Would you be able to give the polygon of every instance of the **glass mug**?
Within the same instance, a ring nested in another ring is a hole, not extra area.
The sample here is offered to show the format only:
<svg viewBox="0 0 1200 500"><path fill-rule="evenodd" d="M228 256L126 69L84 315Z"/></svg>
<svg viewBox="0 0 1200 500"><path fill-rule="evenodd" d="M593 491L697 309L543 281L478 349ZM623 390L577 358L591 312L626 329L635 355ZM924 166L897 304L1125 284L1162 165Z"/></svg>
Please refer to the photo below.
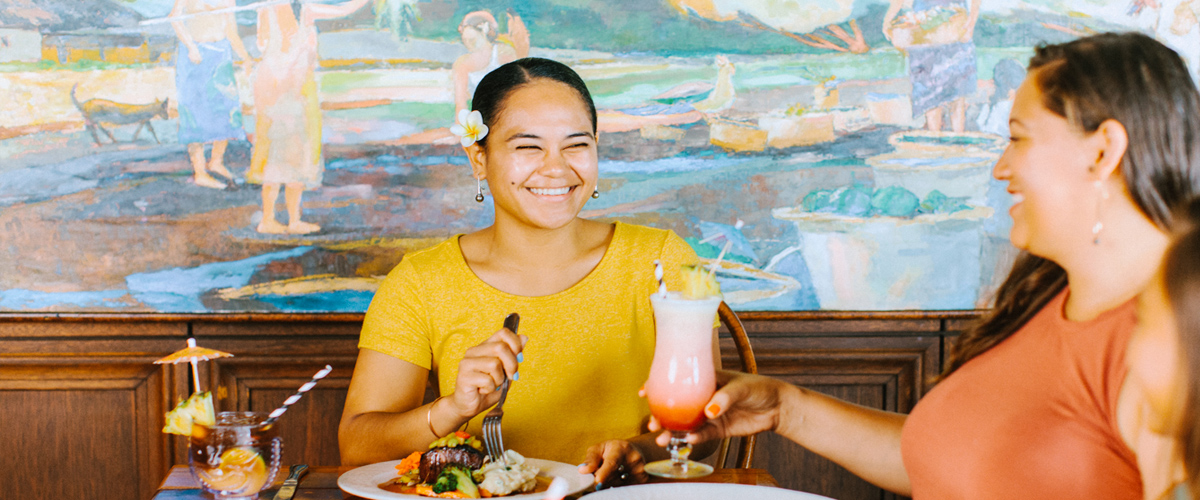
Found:
<svg viewBox="0 0 1200 500"><path fill-rule="evenodd" d="M653 462L646 465L646 472L655 476L673 478L692 478L710 475L713 470L711 466L688 460L691 448L684 439L687 432L699 428L705 421L704 408L716 389L712 345L713 323L722 300L720 296L694 300L685 299L675 292L671 292L665 297L654 293L650 298L655 318L656 345L649 377L645 386L650 411L664 428L672 433L668 449L672 459Z"/></svg>
<svg viewBox="0 0 1200 500"><path fill-rule="evenodd" d="M226 500L256 498L259 492L272 484L280 465L282 443L276 423L266 424L268 412L222 412L216 415L216 424L211 426L197 423L193 425L188 456L190 470L204 491L211 493L216 500Z"/></svg>

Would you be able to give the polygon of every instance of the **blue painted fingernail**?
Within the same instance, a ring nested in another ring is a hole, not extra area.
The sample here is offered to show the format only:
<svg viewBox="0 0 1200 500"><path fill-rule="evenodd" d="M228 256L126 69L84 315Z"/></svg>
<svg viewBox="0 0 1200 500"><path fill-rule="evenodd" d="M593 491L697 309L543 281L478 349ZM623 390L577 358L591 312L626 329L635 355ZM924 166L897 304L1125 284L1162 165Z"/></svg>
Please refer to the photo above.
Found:
<svg viewBox="0 0 1200 500"><path fill-rule="evenodd" d="M523 356L523 352L517 354L516 358L519 363L522 362L523 362L524 358Z"/></svg>
<svg viewBox="0 0 1200 500"><path fill-rule="evenodd" d="M512 379L514 381L520 380L519 379L519 372L514 372Z"/></svg>

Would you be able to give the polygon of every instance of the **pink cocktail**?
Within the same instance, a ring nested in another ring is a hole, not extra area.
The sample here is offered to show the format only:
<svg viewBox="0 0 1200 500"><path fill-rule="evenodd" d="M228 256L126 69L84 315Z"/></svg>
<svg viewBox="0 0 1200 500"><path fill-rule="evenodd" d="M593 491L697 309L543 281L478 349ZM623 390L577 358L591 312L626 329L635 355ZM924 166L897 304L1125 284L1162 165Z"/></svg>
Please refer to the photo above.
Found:
<svg viewBox="0 0 1200 500"><path fill-rule="evenodd" d="M651 296L656 326L656 347L650 374L645 386L651 412L666 430L673 431L669 450L673 458L648 464L645 469L649 474L665 477L683 478L704 476L713 472L711 467L687 459L690 448L683 439L687 431L694 430L704 423L704 407L715 391L715 379L712 345L713 322L722 299L718 296L692 300L682 298L677 292L666 295L655 294Z"/></svg>

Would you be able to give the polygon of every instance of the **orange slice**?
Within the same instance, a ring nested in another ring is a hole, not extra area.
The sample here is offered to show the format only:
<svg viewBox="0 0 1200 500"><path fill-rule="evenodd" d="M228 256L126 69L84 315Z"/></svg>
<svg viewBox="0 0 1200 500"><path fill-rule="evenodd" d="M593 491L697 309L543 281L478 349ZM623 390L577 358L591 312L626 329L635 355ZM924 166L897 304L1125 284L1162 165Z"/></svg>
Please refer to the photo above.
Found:
<svg viewBox="0 0 1200 500"><path fill-rule="evenodd" d="M220 463L216 468L204 469L197 467L196 471L202 481L212 489L225 492L252 493L257 493L265 486L267 475L267 468L261 456L253 448L239 447L226 450L220 457Z"/></svg>

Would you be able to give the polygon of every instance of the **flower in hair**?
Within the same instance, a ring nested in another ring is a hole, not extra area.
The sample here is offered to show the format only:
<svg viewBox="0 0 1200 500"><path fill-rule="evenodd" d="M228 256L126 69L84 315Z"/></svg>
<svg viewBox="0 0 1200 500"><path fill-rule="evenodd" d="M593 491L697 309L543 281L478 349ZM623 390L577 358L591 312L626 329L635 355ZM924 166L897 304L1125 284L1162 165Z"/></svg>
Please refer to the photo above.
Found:
<svg viewBox="0 0 1200 500"><path fill-rule="evenodd" d="M483 122L482 114L477 110L469 111L464 109L459 111L457 123L450 127L451 132L460 137L462 146L466 148L487 136L489 129Z"/></svg>

